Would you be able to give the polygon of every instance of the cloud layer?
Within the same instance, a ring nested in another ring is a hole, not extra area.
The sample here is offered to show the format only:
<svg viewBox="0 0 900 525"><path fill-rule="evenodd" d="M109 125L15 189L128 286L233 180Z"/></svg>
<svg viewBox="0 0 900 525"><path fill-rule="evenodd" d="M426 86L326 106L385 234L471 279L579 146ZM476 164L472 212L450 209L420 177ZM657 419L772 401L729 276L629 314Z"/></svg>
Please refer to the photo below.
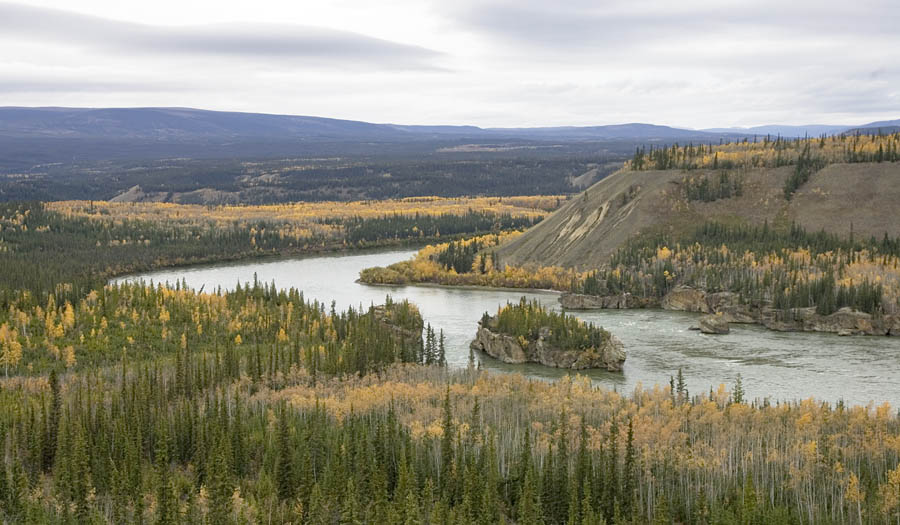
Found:
<svg viewBox="0 0 900 525"><path fill-rule="evenodd" d="M319 65L339 67L351 66L373 68L434 69L439 53L420 47L400 44L351 32L324 28L270 24L222 24L203 26L164 27L117 21L60 10L5 3L0 3L0 33L7 38L80 47L105 54L134 56L153 55L181 58L195 56L262 60L284 62L313 62Z"/></svg>
<svg viewBox="0 0 900 525"><path fill-rule="evenodd" d="M819 123L852 124L900 117L900 4L893 0L822 1L656 0L611 1L475 0L384 0L376 5L360 0L285 3L277 0L257 0L252 4L221 4L213 0L157 0L151 8L134 15L111 0L30 0L30 5L0 3L0 91L6 104L104 106L191 106L218 109L318 115L380 122L472 124L485 126L584 125L639 121L690 127Z"/></svg>

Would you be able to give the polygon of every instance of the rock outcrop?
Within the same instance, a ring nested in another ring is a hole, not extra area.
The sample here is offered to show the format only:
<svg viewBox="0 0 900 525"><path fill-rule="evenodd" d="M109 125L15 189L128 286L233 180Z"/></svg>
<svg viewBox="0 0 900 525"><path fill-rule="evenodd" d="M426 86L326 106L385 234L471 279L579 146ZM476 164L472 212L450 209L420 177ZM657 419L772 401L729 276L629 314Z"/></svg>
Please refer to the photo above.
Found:
<svg viewBox="0 0 900 525"><path fill-rule="evenodd" d="M842 335L900 335L900 315L886 315L877 317L845 307L829 315L822 315L817 313L814 307L783 311L768 309L763 311L760 320L761 324L772 330L781 331L796 331L836 333Z"/></svg>
<svg viewBox="0 0 900 525"><path fill-rule="evenodd" d="M567 293L560 295L559 302L564 309L581 310L661 307L667 310L694 312L706 314L693 329L698 329L706 333L728 333L728 325L733 323L760 324L774 331L820 332L844 335L889 335L900 336L900 314L891 314L876 316L845 307L829 315L819 315L814 307L785 310L777 310L770 307L741 303L739 294L731 292L720 292L708 293L703 290L686 286L676 286L659 302L634 296L627 293L611 296L597 296Z"/></svg>
<svg viewBox="0 0 900 525"><path fill-rule="evenodd" d="M739 294L731 292L718 292L706 294L706 302L709 308L710 313L714 313L723 315L726 321L730 323L759 324L760 315L759 308L752 305L741 303Z"/></svg>
<svg viewBox="0 0 900 525"><path fill-rule="evenodd" d="M900 336L900 315L895 315L885 320L888 327L888 335Z"/></svg>
<svg viewBox="0 0 900 525"><path fill-rule="evenodd" d="M621 371L626 357L624 346L620 340L611 334L600 348L591 348L587 350L559 348L548 343L549 329L541 329L538 338L533 340L526 340L502 333L495 332L479 323L479 327L475 338L470 345L471 349L482 351L506 363L517 364L532 362L552 367L579 370L601 368L610 371Z"/></svg>
<svg viewBox="0 0 900 525"><path fill-rule="evenodd" d="M705 334L726 334L730 332L729 324L724 315L719 315L714 314L710 315L704 315L699 320L699 330Z"/></svg>
<svg viewBox="0 0 900 525"><path fill-rule="evenodd" d="M656 302L650 300L637 297L629 293L625 293L617 295L601 296L569 293L565 293L560 296L559 301L563 308L569 310L621 309L645 308L650 307L657 306Z"/></svg>
<svg viewBox="0 0 900 525"><path fill-rule="evenodd" d="M389 328L396 339L405 343L411 346L422 346L422 331L424 327L424 321L421 316L417 313L403 325L397 322L392 314L389 306L385 305L376 305L372 311L375 319L381 324Z"/></svg>
<svg viewBox="0 0 900 525"><path fill-rule="evenodd" d="M676 286L661 300L661 308L668 310L672 310L705 313L711 313L707 300L705 291L685 286Z"/></svg>

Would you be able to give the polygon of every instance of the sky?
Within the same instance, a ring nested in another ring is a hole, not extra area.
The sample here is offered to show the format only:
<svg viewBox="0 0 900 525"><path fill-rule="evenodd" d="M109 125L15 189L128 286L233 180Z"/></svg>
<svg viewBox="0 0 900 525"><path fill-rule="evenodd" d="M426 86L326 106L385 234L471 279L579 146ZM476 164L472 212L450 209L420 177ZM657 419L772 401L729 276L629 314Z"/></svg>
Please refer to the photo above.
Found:
<svg viewBox="0 0 900 525"><path fill-rule="evenodd" d="M464 124L492 127L591 125L639 122L695 128L788 124L856 124L900 118L900 0L753 0L617 0L254 0L248 3L217 0L156 0L149 2L110 0L37 0L20 3L0 3L0 106L146 107L165 106L317 116L408 124Z"/></svg>

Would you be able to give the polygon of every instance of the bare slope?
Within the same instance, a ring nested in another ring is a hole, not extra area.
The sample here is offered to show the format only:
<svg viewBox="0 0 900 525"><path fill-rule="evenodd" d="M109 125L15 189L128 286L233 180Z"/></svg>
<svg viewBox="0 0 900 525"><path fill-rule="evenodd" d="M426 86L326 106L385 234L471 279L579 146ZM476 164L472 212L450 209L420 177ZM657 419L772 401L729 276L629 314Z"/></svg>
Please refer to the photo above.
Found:
<svg viewBox="0 0 900 525"><path fill-rule="evenodd" d="M784 200L782 187L794 167L730 171L729 176L742 178L743 195L709 202L687 201L682 186L686 178L717 177L719 172L710 170L683 171L677 170L635 172L622 170L597 183L567 203L555 213L498 251L503 262L518 265L554 265L585 269L600 267L614 251L634 235L652 229L682 231L709 220L737 222L784 224L794 221L812 231L823 230L848 235L852 223L855 235L900 236L900 163L875 164L833 164L816 173L795 195L790 203Z"/></svg>
<svg viewBox="0 0 900 525"><path fill-rule="evenodd" d="M900 236L900 163L874 163L870 164L843 164L829 166L815 174L794 198L791 203L790 210L797 221L809 230L824 229L831 232L848 235L852 226L855 235L874 235L879 238L886 232L891 236Z"/></svg>

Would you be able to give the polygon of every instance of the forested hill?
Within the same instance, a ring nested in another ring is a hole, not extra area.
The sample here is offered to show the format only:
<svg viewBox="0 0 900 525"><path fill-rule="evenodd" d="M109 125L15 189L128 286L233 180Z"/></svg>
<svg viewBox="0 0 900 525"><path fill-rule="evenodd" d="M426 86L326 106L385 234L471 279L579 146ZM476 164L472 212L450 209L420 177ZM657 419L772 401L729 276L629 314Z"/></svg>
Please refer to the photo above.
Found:
<svg viewBox="0 0 900 525"><path fill-rule="evenodd" d="M46 108L0 107L0 137L96 139L100 138L120 140L133 139L197 141L215 141L242 139L310 140L315 139L346 140L375 140L388 142L462 137L566 140L571 139L657 139L716 138L722 134L646 124L630 124L576 127L492 128L469 126L434 126L383 124L318 117L200 110L189 108Z"/></svg>
<svg viewBox="0 0 900 525"><path fill-rule="evenodd" d="M499 255L505 263L516 265L560 266L584 269L602 267L614 252L642 232L685 234L706 222L716 221L728 224L749 224L786 229L795 224L811 232L823 231L858 238L900 236L900 134L882 135L837 136L825 139L737 143L712 147L689 146L639 150L625 168L595 184L531 230L500 248Z"/></svg>
<svg viewBox="0 0 900 525"><path fill-rule="evenodd" d="M200 204L262 204L299 201L380 199L419 196L495 196L575 193L613 172L643 143L659 148L679 144L708 145L767 136L768 130L793 134L821 128L799 127L693 130L639 123L579 127L485 128L465 126L379 124L317 117L210 111L185 108L32 108L0 107L0 201L110 200L153 201ZM885 121L858 126L861 134L887 132L897 121Z"/></svg>

